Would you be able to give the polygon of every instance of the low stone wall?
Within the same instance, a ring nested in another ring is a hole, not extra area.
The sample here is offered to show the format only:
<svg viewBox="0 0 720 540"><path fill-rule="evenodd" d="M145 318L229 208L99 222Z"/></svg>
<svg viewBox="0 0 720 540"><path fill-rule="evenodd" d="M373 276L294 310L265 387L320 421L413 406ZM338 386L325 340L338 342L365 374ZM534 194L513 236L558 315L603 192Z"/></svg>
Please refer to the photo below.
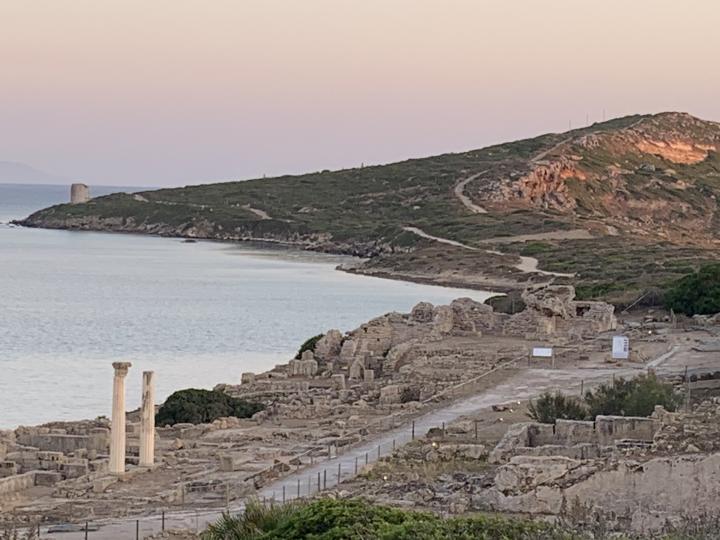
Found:
<svg viewBox="0 0 720 540"><path fill-rule="evenodd" d="M35 433L29 432L19 435L18 439L18 443L23 445L37 448L43 451L60 452L65 454L84 449L101 453L106 453L109 448L109 433L104 431L87 435L76 435L49 433Z"/></svg>
<svg viewBox="0 0 720 540"><path fill-rule="evenodd" d="M720 483L720 454L696 455L654 458L644 463L627 460L609 466L601 460L584 461L555 456L551 457L516 456L498 470L494 486L477 498L478 509L536 515L556 515L562 513L564 507L578 501L590 510L595 509L607 515L612 514L627 521L623 524L638 532L658 531L667 521L687 516L716 515L720 510L718 487Z"/></svg>
<svg viewBox="0 0 720 540"><path fill-rule="evenodd" d="M656 419L640 417L598 416L594 422L588 421L557 420L555 424L524 423L511 426L491 454L489 459L493 463L507 462L511 457L520 455L537 456L559 455L578 459L604 454L598 448L614 446L616 441L628 439L651 442L660 426ZM590 450L587 446L596 446L597 450Z"/></svg>
<svg viewBox="0 0 720 540"><path fill-rule="evenodd" d="M0 479L0 497L6 495L29 489L35 485L35 471Z"/></svg>

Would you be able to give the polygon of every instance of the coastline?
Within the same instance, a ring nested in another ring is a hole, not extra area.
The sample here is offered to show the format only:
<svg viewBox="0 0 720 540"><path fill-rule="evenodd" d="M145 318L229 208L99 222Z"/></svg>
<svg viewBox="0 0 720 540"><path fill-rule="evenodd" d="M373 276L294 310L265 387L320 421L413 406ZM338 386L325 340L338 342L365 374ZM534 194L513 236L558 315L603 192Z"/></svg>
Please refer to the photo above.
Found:
<svg viewBox="0 0 720 540"><path fill-rule="evenodd" d="M331 242L320 243L307 241L261 237L245 236L232 238L213 235L190 235L164 230L159 232L99 227L82 227L41 225L30 223L26 218L21 220L10 220L9 225L32 229L59 230L73 232L89 232L134 235L222 243L232 245L245 245L269 248L282 248L306 252L359 258L361 262L357 265L347 266L343 263L336 266L337 271L351 274L403 282L457 289L468 289L503 294L526 287L528 283L501 276L494 276L490 273L447 276L440 274L431 275L415 274L403 271L394 271L388 268L378 269L363 267L367 262L385 250L371 248L363 244L335 244Z"/></svg>

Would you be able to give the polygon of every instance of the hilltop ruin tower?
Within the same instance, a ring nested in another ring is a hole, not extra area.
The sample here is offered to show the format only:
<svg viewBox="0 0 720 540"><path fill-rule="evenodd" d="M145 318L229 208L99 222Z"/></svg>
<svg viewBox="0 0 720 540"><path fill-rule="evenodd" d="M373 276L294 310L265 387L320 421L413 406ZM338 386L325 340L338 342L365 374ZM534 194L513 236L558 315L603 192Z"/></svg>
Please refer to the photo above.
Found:
<svg viewBox="0 0 720 540"><path fill-rule="evenodd" d="M90 200L89 188L86 184L82 183L73 183L71 186L70 200L71 204L77 204L84 203Z"/></svg>

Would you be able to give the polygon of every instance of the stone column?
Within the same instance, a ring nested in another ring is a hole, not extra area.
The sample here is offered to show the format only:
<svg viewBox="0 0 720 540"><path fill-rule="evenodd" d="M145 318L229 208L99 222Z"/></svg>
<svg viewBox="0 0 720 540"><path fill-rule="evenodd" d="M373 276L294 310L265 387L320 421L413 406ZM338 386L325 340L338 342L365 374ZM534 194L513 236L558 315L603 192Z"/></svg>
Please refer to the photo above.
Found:
<svg viewBox="0 0 720 540"><path fill-rule="evenodd" d="M154 371L143 371L142 397L141 414L140 439L140 454L139 465L143 467L152 467L154 464L155 440L155 413L154 390Z"/></svg>
<svg viewBox="0 0 720 540"><path fill-rule="evenodd" d="M109 470L110 474L121 475L125 473L126 439L125 393L125 378L131 365L129 362L113 362L114 371L111 428L110 457Z"/></svg>

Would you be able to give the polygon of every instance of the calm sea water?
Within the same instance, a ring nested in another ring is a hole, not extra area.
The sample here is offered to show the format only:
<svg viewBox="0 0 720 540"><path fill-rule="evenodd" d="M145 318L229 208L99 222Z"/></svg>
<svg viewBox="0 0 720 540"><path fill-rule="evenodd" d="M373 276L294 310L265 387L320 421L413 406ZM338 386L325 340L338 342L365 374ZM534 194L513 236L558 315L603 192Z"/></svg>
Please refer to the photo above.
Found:
<svg viewBox="0 0 720 540"><path fill-rule="evenodd" d="M375 316L394 310L407 311L420 300L441 304L464 295L483 301L487 293L421 285L350 275L333 269L346 258L295 251L210 242L184 243L179 240L131 235L25 229L0 224L0 428L55 420L87 418L110 413L112 380L111 361L124 360L134 363L127 380L128 408L139 406L142 370L155 370L159 398L185 387L211 387L218 383L239 383L241 372L265 370L288 359L306 338L334 327L346 331ZM68 200L67 186L17 186L0 184L0 222L25 216L41 207ZM93 196L109 190L92 188Z"/></svg>

